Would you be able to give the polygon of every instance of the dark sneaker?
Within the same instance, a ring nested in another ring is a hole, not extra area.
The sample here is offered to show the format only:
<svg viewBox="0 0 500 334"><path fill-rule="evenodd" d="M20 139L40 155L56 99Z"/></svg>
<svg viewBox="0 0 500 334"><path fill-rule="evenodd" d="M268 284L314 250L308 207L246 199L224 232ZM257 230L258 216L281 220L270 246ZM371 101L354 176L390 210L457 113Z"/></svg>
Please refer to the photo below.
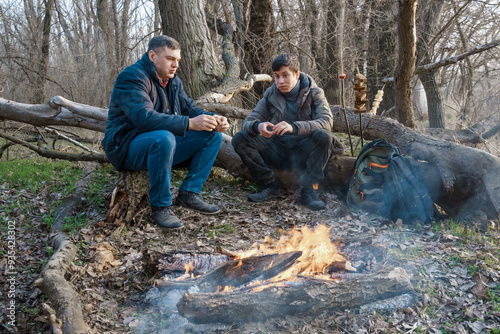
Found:
<svg viewBox="0 0 500 334"><path fill-rule="evenodd" d="M218 206L210 204L202 200L198 194L192 192L186 191L180 191L176 199L175 204L178 206L182 206L199 212L205 214L215 214L221 211Z"/></svg>
<svg viewBox="0 0 500 334"><path fill-rule="evenodd" d="M153 220L159 227L166 228L180 228L184 226L180 219L172 212L171 207L162 207L158 208L153 206L151 216Z"/></svg>
<svg viewBox="0 0 500 334"><path fill-rule="evenodd" d="M248 200L252 202L262 202L267 201L271 199L276 198L281 196L280 185L276 183L271 183L271 184L263 187L259 192L252 194L248 195Z"/></svg>
<svg viewBox="0 0 500 334"><path fill-rule="evenodd" d="M315 190L310 186L306 186L302 188L301 193L301 203L305 206L314 211L321 210L325 209L326 207L325 203L319 199L317 194Z"/></svg>

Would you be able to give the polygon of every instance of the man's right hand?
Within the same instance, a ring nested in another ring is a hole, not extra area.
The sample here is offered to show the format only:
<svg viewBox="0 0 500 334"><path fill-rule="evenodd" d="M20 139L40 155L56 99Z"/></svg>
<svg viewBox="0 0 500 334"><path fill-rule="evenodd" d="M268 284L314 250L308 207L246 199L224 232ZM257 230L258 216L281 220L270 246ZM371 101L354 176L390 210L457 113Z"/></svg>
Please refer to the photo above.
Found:
<svg viewBox="0 0 500 334"><path fill-rule="evenodd" d="M202 114L193 118L189 118L189 130L204 131L213 131L217 126L217 121L215 117L211 115Z"/></svg>
<svg viewBox="0 0 500 334"><path fill-rule="evenodd" d="M271 137L273 134L274 126L275 125L269 122L261 122L260 124L259 122L258 129L259 133L264 137L267 138Z"/></svg>

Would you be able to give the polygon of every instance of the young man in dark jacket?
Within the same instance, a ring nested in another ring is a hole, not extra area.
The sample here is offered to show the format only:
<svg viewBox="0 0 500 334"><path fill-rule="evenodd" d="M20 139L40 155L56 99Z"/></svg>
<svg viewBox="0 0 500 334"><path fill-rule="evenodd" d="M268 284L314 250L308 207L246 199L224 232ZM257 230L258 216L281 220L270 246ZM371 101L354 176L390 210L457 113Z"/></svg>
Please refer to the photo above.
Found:
<svg viewBox="0 0 500 334"><path fill-rule="evenodd" d="M117 170L148 170L150 183L149 193L153 219L158 226L166 228L181 228L183 224L171 211L172 199L170 188L172 166L190 160L189 171L180 188L175 204L207 214L214 214L220 211L218 206L206 203L199 196L203 185L208 177L222 141L221 133L229 128L226 118L203 110L195 105L194 101L186 95L181 81L175 74L179 64L181 48L176 40L167 36L157 36L150 40L147 51L141 59L121 72L116 79L111 98L103 145L108 158Z"/></svg>
<svg viewBox="0 0 500 334"><path fill-rule="evenodd" d="M323 172L333 148L333 136L332 132L333 121L330 109L322 89L318 87L312 78L306 74L300 72L300 65L296 57L286 54L282 54L274 59L272 66L275 78L274 84L267 89L263 97L252 112L245 120L242 126L242 130L233 137L232 143L235 150L248 168L253 178L262 184L261 190L248 196L249 201L260 202L281 196L280 186L274 177L273 169L301 171L301 200L302 204L313 210L325 209L325 203L319 199L316 190L319 182L323 177Z"/></svg>

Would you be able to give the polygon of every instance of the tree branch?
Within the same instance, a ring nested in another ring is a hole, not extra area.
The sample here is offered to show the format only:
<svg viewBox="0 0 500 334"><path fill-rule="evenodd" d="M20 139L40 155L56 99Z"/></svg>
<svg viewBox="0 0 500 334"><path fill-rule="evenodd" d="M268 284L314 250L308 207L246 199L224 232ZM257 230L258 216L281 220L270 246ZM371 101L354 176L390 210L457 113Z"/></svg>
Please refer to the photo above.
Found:
<svg viewBox="0 0 500 334"><path fill-rule="evenodd" d="M206 10L206 21L209 27L217 33L222 31L223 41L223 49L222 58L226 67L226 73L222 81L221 85L217 87L212 91L205 94L196 101L200 104L217 103L226 103L230 101L233 96L241 92L250 90L257 81L273 81L272 77L266 74L257 74L251 75L245 80L239 80L240 72L239 59L235 56L235 52L233 42L233 34L232 27L228 24L219 19L215 20L215 26L214 23L214 17Z"/></svg>
<svg viewBox="0 0 500 334"><path fill-rule="evenodd" d="M437 69L437 68L453 64L475 54L480 53L500 45L500 38L493 41L476 47L466 52L456 56L447 58L436 62L419 66L414 73L418 74L427 71L432 71Z"/></svg>
<svg viewBox="0 0 500 334"><path fill-rule="evenodd" d="M64 135L57 131L57 130L45 127L43 129L60 137L66 140L83 149L94 154L95 154L99 155L100 153L89 148L75 140Z"/></svg>
<svg viewBox="0 0 500 334"><path fill-rule="evenodd" d="M105 154L93 153L88 154L80 153L75 153L63 152L46 148L47 147L39 147L20 139L0 131L0 136L12 142L19 144L32 150L44 157L56 159L61 159L71 161L94 161L103 163L105 162L109 162Z"/></svg>
<svg viewBox="0 0 500 334"><path fill-rule="evenodd" d="M0 97L0 119L5 119L38 126L62 125L88 129L101 132L104 132L107 116L107 110L77 103L72 102L56 95L49 103L36 105L20 103L4 99Z"/></svg>
<svg viewBox="0 0 500 334"><path fill-rule="evenodd" d="M480 45L466 52L459 55L443 59L439 61L432 63L418 66L415 71L415 74L420 74L427 71L433 71L441 67L447 66L458 62L466 58L475 54L483 52L500 45L500 38L485 44ZM394 82L394 77L386 77L381 81L385 83L390 83Z"/></svg>

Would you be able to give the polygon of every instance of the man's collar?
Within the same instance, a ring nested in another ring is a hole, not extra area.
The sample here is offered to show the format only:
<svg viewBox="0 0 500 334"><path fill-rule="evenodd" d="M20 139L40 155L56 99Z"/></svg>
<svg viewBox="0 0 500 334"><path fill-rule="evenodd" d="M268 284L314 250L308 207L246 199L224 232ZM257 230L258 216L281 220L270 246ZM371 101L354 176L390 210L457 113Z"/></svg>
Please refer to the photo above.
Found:
<svg viewBox="0 0 500 334"><path fill-rule="evenodd" d="M163 80L159 78L159 79L161 86L165 88L169 81L169 78Z"/></svg>

